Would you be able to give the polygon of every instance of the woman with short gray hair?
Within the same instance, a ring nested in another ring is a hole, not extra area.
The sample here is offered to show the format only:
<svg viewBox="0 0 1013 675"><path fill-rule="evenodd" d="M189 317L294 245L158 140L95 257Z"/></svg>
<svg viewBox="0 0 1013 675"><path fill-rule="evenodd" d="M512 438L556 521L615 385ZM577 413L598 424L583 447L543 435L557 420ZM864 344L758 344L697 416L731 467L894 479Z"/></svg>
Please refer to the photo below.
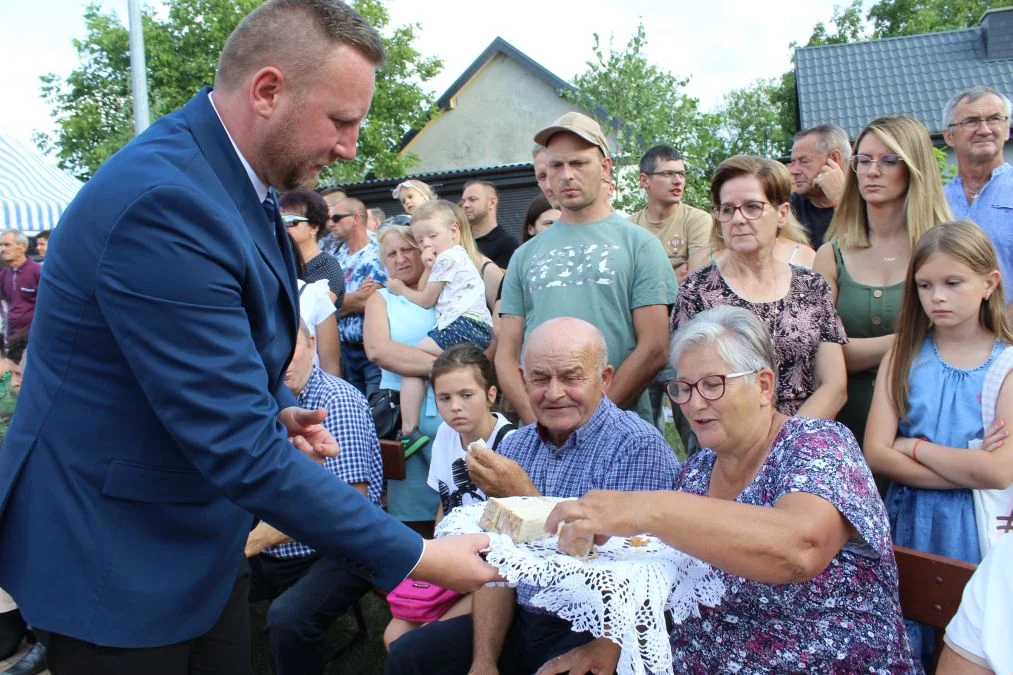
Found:
<svg viewBox="0 0 1013 675"><path fill-rule="evenodd" d="M674 672L921 672L911 654L898 601L898 577L887 514L861 451L852 434L836 421L784 416L776 407L775 348L763 322L747 309L725 306L703 311L681 328L671 348L677 379L665 385L673 405L678 403L704 448L686 461L676 481L676 491L633 492L591 491L582 498L557 505L545 527L551 532L563 521L574 525L559 543L580 535L629 536L645 533L711 565L724 583L725 595L715 608L702 607L700 616L676 626L670 636ZM619 656L618 646L598 639L545 665L544 672L613 672Z"/></svg>

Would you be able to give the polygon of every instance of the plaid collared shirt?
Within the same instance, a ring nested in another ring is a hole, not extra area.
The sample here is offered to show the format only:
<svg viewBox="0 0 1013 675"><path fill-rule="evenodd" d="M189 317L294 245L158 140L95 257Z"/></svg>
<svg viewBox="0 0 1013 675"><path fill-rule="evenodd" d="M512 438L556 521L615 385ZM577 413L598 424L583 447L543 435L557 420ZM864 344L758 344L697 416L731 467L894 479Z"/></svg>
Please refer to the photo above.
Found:
<svg viewBox="0 0 1013 675"><path fill-rule="evenodd" d="M324 466L338 478L350 484L367 482L369 500L379 509L383 478L380 449L367 402L360 392L348 383L321 370L314 365L310 376L297 399L299 406L309 409L325 408L328 412L323 424L339 444L341 451L337 457L325 459ZM314 553L314 549L294 541L263 549L263 553L278 558L304 557Z"/></svg>
<svg viewBox="0 0 1013 675"><path fill-rule="evenodd" d="M504 439L498 449L499 453L517 462L526 471L541 494L553 497L580 497L592 489L631 491L654 490L673 490L680 470L680 464L673 450L656 428L643 421L636 413L620 409L604 396L601 403L588 421L572 433L562 446L555 446L539 423L527 425ZM520 585L517 590L517 602L535 613L546 613L530 605L530 598L539 590L532 586Z"/></svg>

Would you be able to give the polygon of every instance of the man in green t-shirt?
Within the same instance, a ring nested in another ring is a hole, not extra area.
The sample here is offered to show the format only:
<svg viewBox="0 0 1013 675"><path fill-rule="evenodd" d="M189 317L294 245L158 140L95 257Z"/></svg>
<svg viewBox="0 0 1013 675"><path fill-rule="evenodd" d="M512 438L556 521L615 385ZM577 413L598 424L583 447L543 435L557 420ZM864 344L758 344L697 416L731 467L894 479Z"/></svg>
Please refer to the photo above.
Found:
<svg viewBox="0 0 1013 675"><path fill-rule="evenodd" d="M497 373L504 393L525 424L535 421L520 373L520 355L525 338L542 322L560 316L579 317L599 328L607 340L609 363L617 370L607 395L620 406L636 410L647 421L652 417L645 389L667 360L669 306L675 301L676 283L666 254L657 238L613 212L607 197L612 168L608 143L598 124L583 114L569 112L535 136L535 142L547 148L549 182L563 215L546 231L518 248L504 278L499 339L496 357ZM560 397L559 407L567 406L566 397Z"/></svg>

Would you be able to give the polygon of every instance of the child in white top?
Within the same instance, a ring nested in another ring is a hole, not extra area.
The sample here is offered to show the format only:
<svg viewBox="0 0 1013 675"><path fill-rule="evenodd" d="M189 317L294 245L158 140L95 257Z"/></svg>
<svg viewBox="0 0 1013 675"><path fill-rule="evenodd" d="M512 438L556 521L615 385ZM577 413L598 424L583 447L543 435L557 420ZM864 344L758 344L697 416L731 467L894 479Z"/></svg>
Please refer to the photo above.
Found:
<svg viewBox="0 0 1013 675"><path fill-rule="evenodd" d="M465 458L470 443L481 440L493 451L514 430L514 426L502 415L491 410L498 395L494 367L481 350L470 344L459 344L451 347L437 358L433 365L431 379L438 407L443 420L437 431L433 442L428 484L440 494L441 502L435 517L436 524L446 514L458 506L486 500L485 496L470 478ZM384 640L387 645L422 624L394 617L385 629ZM471 609L470 595L461 598L442 615L441 620L469 613Z"/></svg>
<svg viewBox="0 0 1013 675"><path fill-rule="evenodd" d="M486 303L485 286L479 270L481 260L463 212L455 205L442 200L425 202L417 207L412 216L411 231L422 252L422 259L426 269L418 291L395 279L388 279L388 290L426 308L436 306L437 326L415 346L436 357L455 344L470 343L482 351L488 347L492 338L492 318ZM417 429L420 411L425 394L425 384L422 378L402 377L401 398L402 428L400 438L408 457L430 440Z"/></svg>

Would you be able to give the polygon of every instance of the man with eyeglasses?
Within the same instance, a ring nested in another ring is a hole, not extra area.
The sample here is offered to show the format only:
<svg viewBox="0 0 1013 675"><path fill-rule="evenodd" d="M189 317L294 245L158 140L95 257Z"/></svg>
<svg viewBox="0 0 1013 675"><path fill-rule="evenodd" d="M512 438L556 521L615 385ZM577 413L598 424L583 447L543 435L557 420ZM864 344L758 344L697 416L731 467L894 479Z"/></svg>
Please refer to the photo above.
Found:
<svg viewBox="0 0 1013 675"><path fill-rule="evenodd" d="M790 202L795 216L808 232L811 246L816 250L822 244L842 194L846 178L844 170L849 161L851 150L848 135L841 127L833 124L824 124L800 131L795 135L788 169L793 181L793 190L790 196Z"/></svg>
<svg viewBox="0 0 1013 675"><path fill-rule="evenodd" d="M956 218L966 218L974 221L988 234L995 247L1004 279L1013 279L1013 178L1013 167L1004 160L1003 148L1010 136L1009 122L1011 103L1006 96L989 87L977 86L959 92L946 105L943 116L943 138L954 150L957 161L957 174L944 188L945 197ZM1006 283L1005 300L1008 307L1013 299L1013 283Z"/></svg>
<svg viewBox="0 0 1013 675"><path fill-rule="evenodd" d="M642 157L639 164L640 172L639 181L646 194L647 206L629 218L630 221L646 229L662 242L677 279L680 283L688 273L688 258L699 250L708 248L712 221L709 214L682 202L686 181L686 169L683 155L669 145L658 145L649 149Z"/></svg>
<svg viewBox="0 0 1013 675"><path fill-rule="evenodd" d="M330 209L329 232L340 244L334 255L343 269L346 293L339 315L338 323L341 346L341 357L344 379L361 391L367 398L379 388L380 369L367 358L363 343L363 322L365 305L371 295L387 282L386 268L381 264L376 235L366 229L367 210L363 202L354 198L347 198L338 202Z"/></svg>

